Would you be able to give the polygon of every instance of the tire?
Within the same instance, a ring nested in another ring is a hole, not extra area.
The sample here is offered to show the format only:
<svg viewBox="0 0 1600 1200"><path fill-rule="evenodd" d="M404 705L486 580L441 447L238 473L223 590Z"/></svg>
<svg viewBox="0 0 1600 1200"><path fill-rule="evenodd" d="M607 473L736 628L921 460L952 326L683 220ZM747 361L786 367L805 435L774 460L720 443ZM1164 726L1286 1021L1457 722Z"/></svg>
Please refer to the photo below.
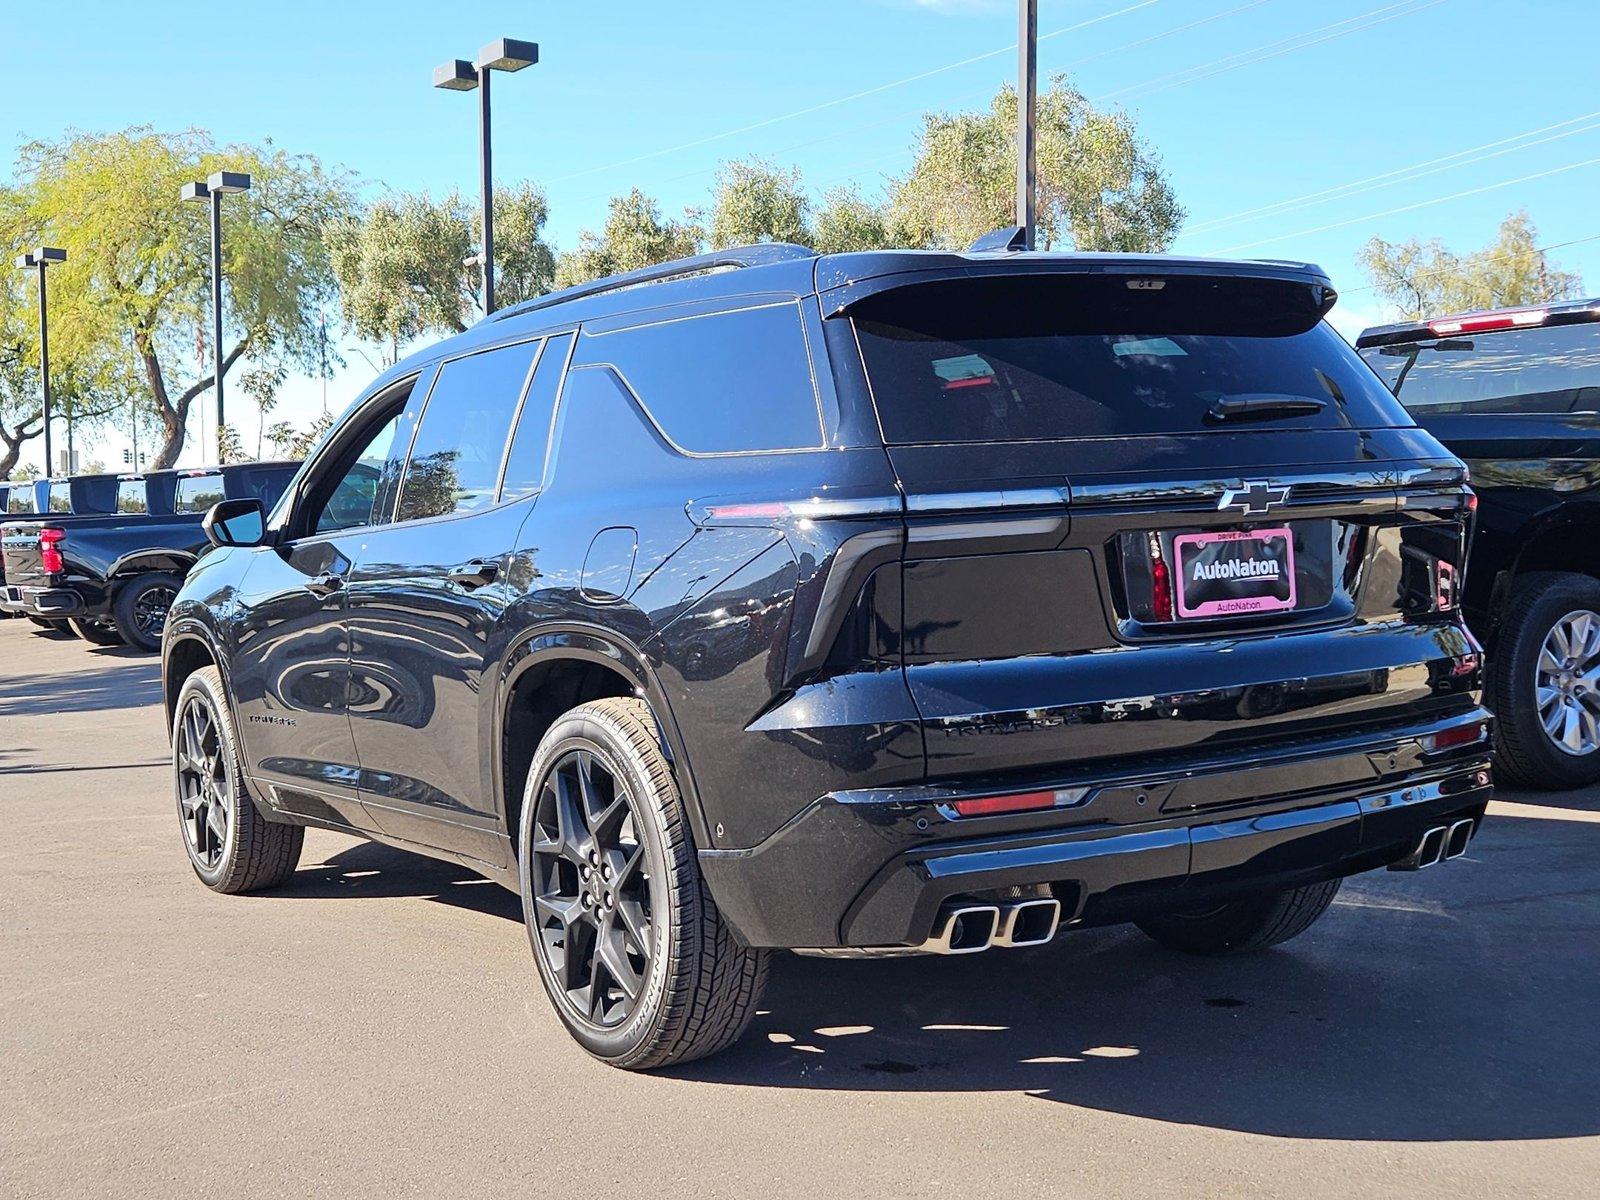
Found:
<svg viewBox="0 0 1600 1200"><path fill-rule="evenodd" d="M519 823L520 885L528 934L541 981L564 1025L589 1054L619 1068L641 1070L669 1066L712 1054L734 1043L750 1024L765 986L769 955L737 944L700 875L692 834L649 707L641 700L625 696L586 703L558 719L541 741L531 765ZM634 994L630 998L623 976L632 974ZM602 945L618 968L602 962Z"/></svg>
<svg viewBox="0 0 1600 1200"><path fill-rule="evenodd" d="M1578 613L1600 614L1600 581L1585 575L1552 572L1529 574L1514 583L1488 666L1488 700L1497 717L1497 771L1501 781L1540 789L1573 789L1600 781L1600 738L1584 737L1582 720L1573 722L1579 744L1589 748L1576 754L1562 748L1546 730L1538 697L1543 651L1556 626ZM1595 714L1589 731L1600 733L1600 623L1598 619L1571 687L1574 707ZM1559 693L1554 703L1555 720L1563 720L1563 703ZM1587 666L1594 675L1585 677L1580 667Z"/></svg>
<svg viewBox="0 0 1600 1200"><path fill-rule="evenodd" d="M237 750L238 744L220 673L214 665L195 670L183 683L176 705L172 739L175 795L183 840L190 863L199 879L213 891L234 894L281 886L294 872L303 846L304 827L267 821L245 790Z"/></svg>
<svg viewBox="0 0 1600 1200"><path fill-rule="evenodd" d="M124 644L124 639L114 627L78 618L69 618L69 624L78 637L92 644L102 646L116 646Z"/></svg>
<svg viewBox="0 0 1600 1200"><path fill-rule="evenodd" d="M120 587L113 600L112 611L117 630L129 645L146 652L159 651L161 644L161 632L164 627L166 614L181 585L181 581L176 575L160 572L149 572L134 577Z"/></svg>
<svg viewBox="0 0 1600 1200"><path fill-rule="evenodd" d="M1171 949L1199 955L1243 954L1262 950L1300 935L1326 911L1340 888L1342 880L1336 879L1322 883L1249 895L1199 913L1173 913L1137 922L1138 928L1159 943Z"/></svg>

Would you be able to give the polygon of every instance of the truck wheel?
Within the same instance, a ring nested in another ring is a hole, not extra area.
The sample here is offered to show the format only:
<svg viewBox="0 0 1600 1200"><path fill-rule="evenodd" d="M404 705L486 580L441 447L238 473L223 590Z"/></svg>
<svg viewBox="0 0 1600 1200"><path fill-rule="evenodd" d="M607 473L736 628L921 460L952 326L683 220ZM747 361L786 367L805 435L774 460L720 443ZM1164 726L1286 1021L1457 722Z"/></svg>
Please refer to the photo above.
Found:
<svg viewBox="0 0 1600 1200"><path fill-rule="evenodd" d="M185 680L176 704L172 738L175 791L185 847L194 871L211 890L231 894L279 886L294 873L303 846L304 827L271 822L262 815L244 788L234 729L219 670L210 665L196 671Z"/></svg>
<svg viewBox="0 0 1600 1200"><path fill-rule="evenodd" d="M122 585L114 598L112 610L117 630L128 644L143 651L152 652L160 650L162 634L169 609L181 585L178 576L160 572L150 572L136 576Z"/></svg>
<svg viewBox="0 0 1600 1200"><path fill-rule="evenodd" d="M592 701L565 714L545 733L531 765L519 823L520 885L526 924L541 980L564 1025L585 1050L613 1066L639 1070L671 1065L715 1053L736 1041L753 1018L767 975L768 955L737 944L700 875L692 835L648 705L634 697Z"/></svg>
<svg viewBox="0 0 1600 1200"><path fill-rule="evenodd" d="M1137 922L1141 931L1168 948L1199 955L1241 954L1261 950L1288 940L1303 932L1329 907L1343 880L1336 879L1308 886L1257 893L1195 912L1167 914Z"/></svg>
<svg viewBox="0 0 1600 1200"><path fill-rule="evenodd" d="M1489 657L1488 699L1497 716L1498 770L1502 780L1537 788L1570 789L1600 781L1600 581L1573 573L1536 573L1516 581L1500 626L1494 654Z"/></svg>
<svg viewBox="0 0 1600 1200"><path fill-rule="evenodd" d="M95 645L106 646L122 645L124 640L114 627L78 618L70 618L69 623L73 631L82 639Z"/></svg>

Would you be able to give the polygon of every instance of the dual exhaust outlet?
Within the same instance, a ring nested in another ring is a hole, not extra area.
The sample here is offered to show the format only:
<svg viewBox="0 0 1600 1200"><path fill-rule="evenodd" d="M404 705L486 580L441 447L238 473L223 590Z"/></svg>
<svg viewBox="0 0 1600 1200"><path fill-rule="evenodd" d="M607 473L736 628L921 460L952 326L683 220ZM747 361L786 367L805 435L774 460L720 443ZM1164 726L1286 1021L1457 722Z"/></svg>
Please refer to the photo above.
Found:
<svg viewBox="0 0 1600 1200"><path fill-rule="evenodd" d="M947 955L978 953L994 947L1015 948L1044 945L1054 938L1061 920L1061 905L1058 899L1032 899L1013 903L949 905L941 909L935 921L932 936L915 950L919 953Z"/></svg>
<svg viewBox="0 0 1600 1200"><path fill-rule="evenodd" d="M1398 871L1413 871L1423 869L1464 855L1474 834L1476 822L1473 818L1464 818L1446 826L1433 827L1426 831L1411 853L1392 865L1388 869Z"/></svg>

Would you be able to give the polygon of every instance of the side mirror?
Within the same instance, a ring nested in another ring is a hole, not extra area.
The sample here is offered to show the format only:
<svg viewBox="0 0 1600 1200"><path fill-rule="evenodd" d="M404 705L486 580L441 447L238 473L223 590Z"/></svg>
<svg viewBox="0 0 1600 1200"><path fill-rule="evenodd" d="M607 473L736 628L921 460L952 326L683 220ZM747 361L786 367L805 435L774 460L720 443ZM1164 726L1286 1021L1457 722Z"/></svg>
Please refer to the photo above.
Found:
<svg viewBox="0 0 1600 1200"><path fill-rule="evenodd" d="M202 524L202 529L213 545L221 547L251 547L261 545L265 538L265 509L259 499L252 497L220 501L209 510Z"/></svg>

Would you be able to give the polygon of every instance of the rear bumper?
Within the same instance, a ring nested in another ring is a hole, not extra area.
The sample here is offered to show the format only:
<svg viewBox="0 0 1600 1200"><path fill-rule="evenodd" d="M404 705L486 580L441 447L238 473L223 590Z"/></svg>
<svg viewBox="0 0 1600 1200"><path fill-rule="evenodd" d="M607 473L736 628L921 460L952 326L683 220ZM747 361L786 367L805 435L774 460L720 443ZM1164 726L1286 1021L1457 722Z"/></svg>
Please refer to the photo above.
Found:
<svg viewBox="0 0 1600 1200"><path fill-rule="evenodd" d="M1308 883L1398 863L1412 853L1427 829L1482 815L1492 792L1488 741L1430 755L1420 739L1439 730L1489 719L1481 710L1383 737L1345 738L1274 755L1072 785L1086 794L1073 808L1001 817L957 818L947 806L956 797L1010 789L900 788L825 796L758 847L748 851L701 851L701 864L720 909L751 945L795 948L914 946L928 940L940 908L952 900L1015 888L1060 899L1063 923L1102 924L1207 902L1211 897L1256 888Z"/></svg>
<svg viewBox="0 0 1600 1200"><path fill-rule="evenodd" d="M0 589L0 604L6 611L51 618L58 618L84 615L86 607L83 597L75 590L70 588L28 587L9 585Z"/></svg>

